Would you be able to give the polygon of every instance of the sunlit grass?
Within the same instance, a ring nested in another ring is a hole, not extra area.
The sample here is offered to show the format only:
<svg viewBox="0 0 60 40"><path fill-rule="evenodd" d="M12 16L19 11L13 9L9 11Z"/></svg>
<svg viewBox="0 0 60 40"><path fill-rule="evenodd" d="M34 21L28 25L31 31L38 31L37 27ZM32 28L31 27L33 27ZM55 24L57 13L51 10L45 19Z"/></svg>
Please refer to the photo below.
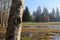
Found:
<svg viewBox="0 0 60 40"><path fill-rule="evenodd" d="M60 22L23 22L22 25L25 26L42 26L53 25L60 25Z"/></svg>
<svg viewBox="0 0 60 40"><path fill-rule="evenodd" d="M23 22L22 25L25 26L41 26L44 25L42 26L53 25L60 25L60 22ZM46 29L42 28L44 29L34 28L29 29L31 28L22 28L22 32L27 32L28 31L33 33L34 32L47 32L45 33L54 32L59 32L60 34L60 29L47 29L49 28ZM5 30L7 29L4 27L0 27L0 35L4 36L6 32Z"/></svg>

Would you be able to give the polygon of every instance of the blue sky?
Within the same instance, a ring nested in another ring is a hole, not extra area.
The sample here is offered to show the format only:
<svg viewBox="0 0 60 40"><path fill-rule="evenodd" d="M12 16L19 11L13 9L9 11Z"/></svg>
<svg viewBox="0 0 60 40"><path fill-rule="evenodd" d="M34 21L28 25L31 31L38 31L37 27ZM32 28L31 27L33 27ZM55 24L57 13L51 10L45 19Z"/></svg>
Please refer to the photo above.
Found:
<svg viewBox="0 0 60 40"><path fill-rule="evenodd" d="M50 13L53 7L56 11L57 6L58 7L60 11L60 0L24 0L24 9L27 5L31 14L33 13L33 11L37 10L37 7L40 6L42 10L44 7L48 7L47 8Z"/></svg>

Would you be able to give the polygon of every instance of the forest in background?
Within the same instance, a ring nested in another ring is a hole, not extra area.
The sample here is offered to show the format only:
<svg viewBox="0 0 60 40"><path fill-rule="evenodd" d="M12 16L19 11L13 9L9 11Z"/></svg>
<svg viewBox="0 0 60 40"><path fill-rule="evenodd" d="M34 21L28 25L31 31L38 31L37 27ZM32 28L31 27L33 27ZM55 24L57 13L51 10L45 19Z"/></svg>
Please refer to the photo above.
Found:
<svg viewBox="0 0 60 40"><path fill-rule="evenodd" d="M59 8L56 8L56 11L53 7L50 13L46 7L43 8L43 12L42 10L40 6L39 6L35 12L34 10L31 16L31 12L30 14L28 7L25 8L23 14L23 22L59 22L60 21L60 17Z"/></svg>

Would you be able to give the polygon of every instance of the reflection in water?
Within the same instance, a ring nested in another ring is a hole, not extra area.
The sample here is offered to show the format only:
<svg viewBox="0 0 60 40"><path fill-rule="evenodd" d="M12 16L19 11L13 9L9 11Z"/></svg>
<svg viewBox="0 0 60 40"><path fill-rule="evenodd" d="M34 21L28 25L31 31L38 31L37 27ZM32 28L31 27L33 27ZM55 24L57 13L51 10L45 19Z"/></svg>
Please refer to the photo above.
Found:
<svg viewBox="0 0 60 40"><path fill-rule="evenodd" d="M60 40L60 36L50 36L50 40Z"/></svg>
<svg viewBox="0 0 60 40"><path fill-rule="evenodd" d="M22 28L54 28L52 29L58 28L56 29L60 28L60 26L56 25L54 26L27 26ZM60 34L58 33L50 33L50 38L48 39L53 40L60 40ZM30 38L31 37L35 34L29 34ZM43 37L45 35L44 33ZM42 34L41 33L41 35L42 35Z"/></svg>
<svg viewBox="0 0 60 40"><path fill-rule="evenodd" d="M60 40L60 36L55 36L55 40Z"/></svg>
<svg viewBox="0 0 60 40"><path fill-rule="evenodd" d="M56 25L54 26L27 26L22 28L60 28L60 26Z"/></svg>
<svg viewBox="0 0 60 40"><path fill-rule="evenodd" d="M50 36L50 40L60 40L60 38L59 34L55 34L55 36Z"/></svg>

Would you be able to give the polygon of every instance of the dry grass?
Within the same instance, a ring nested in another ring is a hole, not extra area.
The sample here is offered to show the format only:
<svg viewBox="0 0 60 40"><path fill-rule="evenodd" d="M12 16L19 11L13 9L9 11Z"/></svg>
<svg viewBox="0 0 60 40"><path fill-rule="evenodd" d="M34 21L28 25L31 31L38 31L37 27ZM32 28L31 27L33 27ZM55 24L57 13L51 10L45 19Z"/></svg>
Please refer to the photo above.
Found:
<svg viewBox="0 0 60 40"><path fill-rule="evenodd" d="M60 33L60 29L55 29L43 28L22 28L22 32L42 32L49 33L53 32L56 33Z"/></svg>
<svg viewBox="0 0 60 40"><path fill-rule="evenodd" d="M35 33L39 32L42 33L40 32L48 33L52 32L56 33L60 33L60 29L55 29L43 28L22 28L22 32L28 32ZM49 26L54 25L60 25L60 22L42 22L44 23L40 22L42 23L38 22L40 23L33 22L35 23L29 22L25 22L24 21L23 26L47 26L51 25ZM2 36L4 38L6 32L6 28L4 27L0 27L0 36Z"/></svg>
<svg viewBox="0 0 60 40"><path fill-rule="evenodd" d="M45 26L56 25L60 25L60 22L23 22L22 25L25 26Z"/></svg>

